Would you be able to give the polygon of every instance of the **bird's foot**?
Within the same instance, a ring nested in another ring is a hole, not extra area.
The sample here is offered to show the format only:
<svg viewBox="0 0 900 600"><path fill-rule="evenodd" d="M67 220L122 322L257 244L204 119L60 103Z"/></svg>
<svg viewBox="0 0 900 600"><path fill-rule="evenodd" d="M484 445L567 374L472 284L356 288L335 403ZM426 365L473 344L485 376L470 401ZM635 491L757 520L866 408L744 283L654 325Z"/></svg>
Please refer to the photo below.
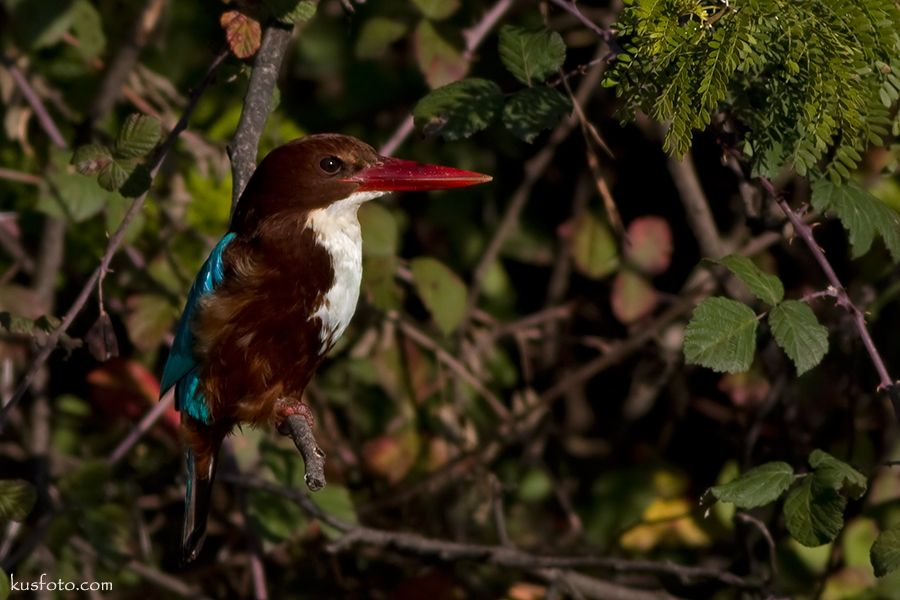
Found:
<svg viewBox="0 0 900 600"><path fill-rule="evenodd" d="M295 415L299 415L304 417L311 429L315 423L315 417L310 407L301 401L291 398L281 398L276 402L275 411L275 424L276 428L279 432L283 432L284 422L290 416Z"/></svg>

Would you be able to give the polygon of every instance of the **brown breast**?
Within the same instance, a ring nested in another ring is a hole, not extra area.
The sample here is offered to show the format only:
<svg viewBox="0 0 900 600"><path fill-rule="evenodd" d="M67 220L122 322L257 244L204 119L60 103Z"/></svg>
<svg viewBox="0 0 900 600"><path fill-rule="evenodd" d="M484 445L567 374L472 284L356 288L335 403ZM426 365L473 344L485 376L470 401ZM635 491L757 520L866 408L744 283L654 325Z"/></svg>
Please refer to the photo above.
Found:
<svg viewBox="0 0 900 600"><path fill-rule="evenodd" d="M300 397L322 358L320 337L321 321L309 318L321 304L324 292L331 288L334 278L330 255L316 241L312 231L304 227L306 214L295 213L271 219L250 235L235 237L225 252L226 277L223 285L202 302L194 330L198 342L196 351L201 365L204 390L214 419L241 423L262 424L272 420L275 403L281 397Z"/></svg>

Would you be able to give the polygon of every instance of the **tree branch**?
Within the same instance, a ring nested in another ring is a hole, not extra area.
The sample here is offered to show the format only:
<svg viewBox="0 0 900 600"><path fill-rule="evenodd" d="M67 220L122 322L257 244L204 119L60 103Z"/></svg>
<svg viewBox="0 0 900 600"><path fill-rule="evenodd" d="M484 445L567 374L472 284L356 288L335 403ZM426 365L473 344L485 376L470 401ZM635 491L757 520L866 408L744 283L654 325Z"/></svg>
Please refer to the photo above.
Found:
<svg viewBox="0 0 900 600"><path fill-rule="evenodd" d="M305 468L304 480L311 491L318 491L325 487L326 481L324 471L326 454L319 446L316 440L310 423L304 415L290 415L284 421L279 432L290 437L303 457Z"/></svg>
<svg viewBox="0 0 900 600"><path fill-rule="evenodd" d="M102 274L106 272L113 257L124 239L127 228L131 222L140 211L147 196L146 192L133 200L117 229L110 238L99 265L92 274L64 316L59 326L48 336L45 344L36 357L8 403L0 411L0 431L3 430L10 414L29 388L34 379L55 348L63 334L67 331L86 304ZM192 91L189 102L181 118L158 149L151 163L151 180L155 178L162 163L172 148L178 136L186 127L189 119L201 95L212 82L219 67L229 54L224 50L216 56L198 87Z"/></svg>
<svg viewBox="0 0 900 600"><path fill-rule="evenodd" d="M896 415L900 418L900 388L888 373L884 360L874 343L866 325L864 313L850 298L824 252L816 242L811 227L797 214L777 191L771 181L761 177L760 182L765 191L774 199L788 218L797 234L804 242L821 268L834 291L836 304L842 307L852 315L859 336L879 377L878 390L887 392L891 400Z"/></svg>
<svg viewBox="0 0 900 600"><path fill-rule="evenodd" d="M285 55L290 44L293 28L274 22L266 27L260 47L255 56L253 67L244 98L240 119L232 143L229 148L229 156L231 160L233 181L232 208L233 213L239 199L250 178L255 170L259 141L272 108L272 100L278 77Z"/></svg>
<svg viewBox="0 0 900 600"><path fill-rule="evenodd" d="M34 112L41 126L53 143L60 148L66 148L67 144L65 139L44 105L41 99L30 84L25 76L12 59L5 55L1 55L0 61L7 69L11 77Z"/></svg>

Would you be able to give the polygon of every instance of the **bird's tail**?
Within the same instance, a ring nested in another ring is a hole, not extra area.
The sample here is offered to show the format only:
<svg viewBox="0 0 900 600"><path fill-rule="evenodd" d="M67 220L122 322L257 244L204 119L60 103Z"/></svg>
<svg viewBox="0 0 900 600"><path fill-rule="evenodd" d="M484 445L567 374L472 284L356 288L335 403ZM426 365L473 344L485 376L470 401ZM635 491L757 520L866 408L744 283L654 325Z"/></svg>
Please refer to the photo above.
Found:
<svg viewBox="0 0 900 600"><path fill-rule="evenodd" d="M206 440L207 444L199 453L195 445L190 444L186 453L187 475L182 543L182 564L191 563L198 555L205 539L211 492L215 477L218 459L218 452L224 437L211 432Z"/></svg>

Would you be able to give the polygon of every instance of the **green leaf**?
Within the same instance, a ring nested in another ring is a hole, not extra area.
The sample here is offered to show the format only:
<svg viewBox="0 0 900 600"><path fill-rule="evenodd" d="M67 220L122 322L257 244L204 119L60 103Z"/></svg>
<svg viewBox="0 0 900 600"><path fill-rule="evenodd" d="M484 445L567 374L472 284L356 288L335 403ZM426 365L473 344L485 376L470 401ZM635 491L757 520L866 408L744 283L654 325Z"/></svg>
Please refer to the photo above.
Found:
<svg viewBox="0 0 900 600"><path fill-rule="evenodd" d="M768 317L769 324L776 342L787 354L795 364L799 376L818 364L828 351L828 330L820 324L811 308L805 303L795 300L787 300L772 309Z"/></svg>
<svg viewBox="0 0 900 600"><path fill-rule="evenodd" d="M546 87L535 87L522 89L509 98L503 108L502 119L505 127L515 135L530 144L541 131L555 127L561 118L571 113L572 107L570 99L555 89Z"/></svg>
<svg viewBox="0 0 900 600"><path fill-rule="evenodd" d="M852 499L860 499L865 492L868 484L866 477L848 464L835 458L829 454L819 449L814 449L809 456L809 464L813 467L818 481L823 485L828 486Z"/></svg>
<svg viewBox="0 0 900 600"><path fill-rule="evenodd" d="M377 307L383 310L397 310L401 308L403 299L403 290L394 279L397 267L397 260L395 255L386 256L364 255L363 260L363 285L369 300Z"/></svg>
<svg viewBox="0 0 900 600"><path fill-rule="evenodd" d="M305 514L297 504L289 499L260 490L250 489L247 494L247 509L248 517L261 537L268 542L278 543L290 538L307 526L307 520Z"/></svg>
<svg viewBox="0 0 900 600"><path fill-rule="evenodd" d="M72 14L72 27L74 35L79 43L77 49L83 59L90 60L101 54L106 46L106 38L103 30L101 16L95 7L87 0L78 0L73 7Z"/></svg>
<svg viewBox="0 0 900 600"><path fill-rule="evenodd" d="M443 37L431 22L423 20L416 29L414 36L414 51L419 66L430 88L438 88L458 80L465 75L468 69L468 64L461 51Z"/></svg>
<svg viewBox="0 0 900 600"><path fill-rule="evenodd" d="M565 44L560 34L547 28L529 29L505 24L500 30L499 53L502 61L507 70L523 83L529 86L545 81L547 77L557 72L565 60L566 49Z"/></svg>
<svg viewBox="0 0 900 600"><path fill-rule="evenodd" d="M787 529L795 539L803 545L809 547L819 546L834 540L843 526L843 512L847 501L833 489L817 480L817 476L813 474L805 477L802 482L790 490L784 504L784 511Z"/></svg>
<svg viewBox="0 0 900 600"><path fill-rule="evenodd" d="M830 181L822 179L813 184L811 201L814 208L821 212L830 210L835 212L849 234L853 257L858 257L868 252L876 233L882 237L895 262L900 262L900 214L894 211L873 195L854 182L837 185Z"/></svg>
<svg viewBox="0 0 900 600"><path fill-rule="evenodd" d="M896 525L881 532L873 544L870 551L870 557L874 572L877 577L881 577L895 571L900 565L900 525Z"/></svg>
<svg viewBox="0 0 900 600"><path fill-rule="evenodd" d="M156 145L162 136L161 124L156 118L135 113L128 116L120 131L116 141L114 151L116 158L121 159L129 159L145 157Z"/></svg>
<svg viewBox="0 0 900 600"><path fill-rule="evenodd" d="M48 180L55 191L54 195L43 196L39 199L37 208L42 211L53 216L64 217L74 223L80 223L95 215L101 211L110 197L109 193L100 187L97 179L83 176L76 173L56 172L48 176Z"/></svg>
<svg viewBox="0 0 900 600"><path fill-rule="evenodd" d="M355 53L358 58L365 59L376 58L384 54L390 44L400 39L406 34L407 26L404 22L386 17L376 16L364 21L355 45Z"/></svg>
<svg viewBox="0 0 900 600"><path fill-rule="evenodd" d="M130 176L130 171L126 170L125 166L128 162L121 162L113 160L102 167L98 174L97 181L101 187L108 191L113 192L118 191L120 188Z"/></svg>
<svg viewBox="0 0 900 600"><path fill-rule="evenodd" d="M9 577L3 569L0 569L0 600L7 600L9 597L11 591Z"/></svg>
<svg viewBox="0 0 900 600"><path fill-rule="evenodd" d="M148 351L159 345L164 337L170 330L178 314L177 308L164 296L155 294L142 294L129 297L126 302L127 310L125 321L130 339L139 350Z"/></svg>
<svg viewBox="0 0 900 600"><path fill-rule="evenodd" d="M536 503L545 500L553 491L553 483L544 469L536 468L531 468L521 478L517 486L518 498L522 501L528 503Z"/></svg>
<svg viewBox="0 0 900 600"><path fill-rule="evenodd" d="M393 214L381 204L369 202L365 204L359 209L358 216L362 232L362 246L364 254L370 256L395 256L399 245L399 229L397 221Z"/></svg>
<svg viewBox="0 0 900 600"><path fill-rule="evenodd" d="M612 273L619 265L618 249L612 233L605 223L590 211L583 211L574 224L574 229L569 247L576 269L585 276L594 279L600 279Z"/></svg>
<svg viewBox="0 0 900 600"><path fill-rule="evenodd" d="M459 9L460 5L460 0L412 0L424 17L434 20L442 20L447 18Z"/></svg>
<svg viewBox="0 0 900 600"><path fill-rule="evenodd" d="M489 80L474 78L468 78L434 90L419 101L413 111L416 124L428 135L439 134L449 141L467 137L486 128L499 114L502 104L502 92L497 84Z"/></svg>
<svg viewBox="0 0 900 600"><path fill-rule="evenodd" d="M752 364L756 343L755 336L757 325L757 318L753 311L744 304L727 298L713 297L705 300L697 306L685 331L684 352L687 364L698 364L720 372L734 373L747 371Z"/></svg>
<svg viewBox="0 0 900 600"><path fill-rule="evenodd" d="M762 301L774 306L783 300L784 292L783 284L777 276L763 272L755 263L745 256L733 254L722 258L718 262L726 267L747 286L754 295Z"/></svg>
<svg viewBox="0 0 900 600"><path fill-rule="evenodd" d="M38 2L21 0L14 5L12 12L15 27L10 28L12 33L19 39L23 46L37 49L53 45L61 39L72 25L75 9L73 0L42 0Z"/></svg>
<svg viewBox="0 0 900 600"><path fill-rule="evenodd" d="M464 317L466 302L466 287L460 278L447 267L434 258L416 258L409 264L415 281L416 289L423 302L428 309L438 327L445 335L450 333L457 327Z"/></svg>
<svg viewBox="0 0 900 600"><path fill-rule="evenodd" d="M289 25L294 25L306 22L314 16L317 8L317 0L263 0L273 17L283 23Z"/></svg>
<svg viewBox="0 0 900 600"><path fill-rule="evenodd" d="M762 506L773 502L789 487L793 480L793 468L785 462L771 462L752 468L731 482L710 488L709 493L719 501L732 503L740 508L746 509Z"/></svg>
<svg viewBox="0 0 900 600"><path fill-rule="evenodd" d="M310 496L313 502L329 514L346 522L354 524L358 522L354 504L348 490L340 485L332 484ZM330 539L337 539L341 537L345 534L324 523L322 523L323 530Z"/></svg>
<svg viewBox="0 0 900 600"><path fill-rule="evenodd" d="M113 160L111 152L107 147L95 144L80 146L73 155L71 163L75 166L77 171L83 175L95 175Z"/></svg>
<svg viewBox="0 0 900 600"><path fill-rule="evenodd" d="M25 520L36 502L36 491L32 484L23 480L0 480L0 522L12 520L20 522Z"/></svg>

